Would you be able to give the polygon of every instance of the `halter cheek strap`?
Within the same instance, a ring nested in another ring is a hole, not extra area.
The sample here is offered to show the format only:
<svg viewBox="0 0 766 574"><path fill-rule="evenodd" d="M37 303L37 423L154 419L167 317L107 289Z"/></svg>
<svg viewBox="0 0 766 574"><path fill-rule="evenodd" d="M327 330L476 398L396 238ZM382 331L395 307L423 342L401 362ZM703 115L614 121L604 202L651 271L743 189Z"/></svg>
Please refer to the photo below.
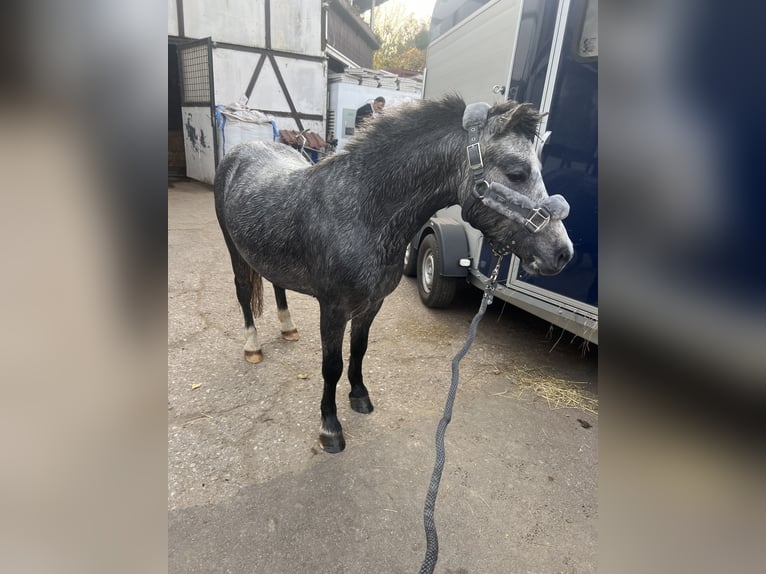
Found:
<svg viewBox="0 0 766 574"><path fill-rule="evenodd" d="M482 102L478 102L467 105L465 109L462 123L464 128L468 133L468 144L466 148L467 153L468 165L472 171L474 182L474 189L481 187L486 187L487 183L484 178L484 172L483 159L481 153L481 147L479 141L481 130L486 124L488 112L490 108L489 104Z"/></svg>
<svg viewBox="0 0 766 574"><path fill-rule="evenodd" d="M468 165L471 171L474 184L470 191L470 195L463 201L462 214L464 220L469 221L469 214L474 203L478 200L485 206L518 223L528 232L536 233L543 229L551 220L563 220L569 214L569 205L561 195L551 196L537 204L526 196L496 182L488 183L485 178L483 160L479 140L482 128L486 125L488 112L490 107L487 103L480 102L467 105L463 117L463 127L468 133L468 144L466 148Z"/></svg>

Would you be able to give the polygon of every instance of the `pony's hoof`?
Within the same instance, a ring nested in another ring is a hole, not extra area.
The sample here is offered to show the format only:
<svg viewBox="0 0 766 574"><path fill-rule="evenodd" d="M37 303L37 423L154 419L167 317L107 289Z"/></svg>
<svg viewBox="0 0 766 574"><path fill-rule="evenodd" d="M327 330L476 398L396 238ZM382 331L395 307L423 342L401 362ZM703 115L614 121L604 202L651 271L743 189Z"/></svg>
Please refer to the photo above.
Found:
<svg viewBox="0 0 766 574"><path fill-rule="evenodd" d="M282 330L281 335L284 340L293 341L297 341L300 337L299 333L297 329L293 329L288 331L283 331Z"/></svg>
<svg viewBox="0 0 766 574"><path fill-rule="evenodd" d="M373 412L373 406L369 397L369 395L362 397L355 397L349 396L351 409L362 414L368 414Z"/></svg>
<svg viewBox="0 0 766 574"><path fill-rule="evenodd" d="M322 431L319 436L319 441L323 450L329 453L339 453L345 449L345 440L342 431L333 433Z"/></svg>
<svg viewBox="0 0 766 574"><path fill-rule="evenodd" d="M245 351L244 354L245 360L251 363L260 363L263 359L263 355L262 351L258 350L259 351Z"/></svg>

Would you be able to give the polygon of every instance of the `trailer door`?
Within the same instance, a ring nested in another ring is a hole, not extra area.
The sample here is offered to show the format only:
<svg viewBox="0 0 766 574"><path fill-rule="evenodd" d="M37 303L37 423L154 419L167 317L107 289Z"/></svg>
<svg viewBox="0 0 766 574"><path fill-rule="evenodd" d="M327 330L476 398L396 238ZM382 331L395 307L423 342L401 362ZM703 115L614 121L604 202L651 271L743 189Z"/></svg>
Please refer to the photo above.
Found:
<svg viewBox="0 0 766 574"><path fill-rule="evenodd" d="M535 296L564 304L570 304L591 313L597 318L598 294L597 201L598 146L597 129L598 43L597 28L597 0L562 0L558 6L556 22L546 46L537 46L525 63L517 52L508 93L525 101L540 98L540 110L548 113L541 124L540 134L550 133L546 144L540 142L543 177L549 194L562 194L571 205L570 215L564 222L574 244L575 256L561 274L552 277L526 276L515 257L509 286ZM539 21L545 20L541 11Z"/></svg>

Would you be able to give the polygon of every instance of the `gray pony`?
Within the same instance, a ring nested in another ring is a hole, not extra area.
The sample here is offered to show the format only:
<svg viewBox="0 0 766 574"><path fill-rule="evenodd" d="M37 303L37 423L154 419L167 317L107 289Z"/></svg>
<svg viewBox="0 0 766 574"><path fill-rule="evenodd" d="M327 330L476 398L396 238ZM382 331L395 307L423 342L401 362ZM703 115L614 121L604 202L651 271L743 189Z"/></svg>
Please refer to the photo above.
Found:
<svg viewBox="0 0 766 574"><path fill-rule="evenodd" d="M342 151L310 166L296 150L279 143L246 143L233 148L218 166L214 188L216 213L231 256L237 296L245 318L245 358L256 363L263 358L254 323L261 310L263 276L274 286L283 335L287 340L299 337L288 310L285 289L315 296L319 303L324 388L321 403L320 445L328 452L340 452L346 445L336 413L336 385L343 372L342 343L347 321L352 321L348 373L351 409L368 414L374 409L363 381L362 368L370 327L384 299L400 282L404 252L411 237L438 209L460 203L464 219L480 231L498 252L514 252L530 274L556 274L572 259L573 247L562 222L570 209L562 196L547 196L533 142L540 116L530 105L507 101L496 105L472 104L468 106L456 95L437 101L419 101L394 108L367 123Z"/></svg>

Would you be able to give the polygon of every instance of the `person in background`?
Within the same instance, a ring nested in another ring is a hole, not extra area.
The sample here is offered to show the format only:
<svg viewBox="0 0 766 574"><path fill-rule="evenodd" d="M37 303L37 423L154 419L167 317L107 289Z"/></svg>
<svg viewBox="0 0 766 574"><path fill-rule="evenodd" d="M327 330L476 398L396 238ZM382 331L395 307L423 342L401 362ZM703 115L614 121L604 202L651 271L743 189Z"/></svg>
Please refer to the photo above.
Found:
<svg viewBox="0 0 766 574"><path fill-rule="evenodd" d="M372 103L367 103L359 108L357 110L355 120L355 127L359 127L366 118L370 117L374 117L381 113L385 105L385 98L382 96L377 96Z"/></svg>

